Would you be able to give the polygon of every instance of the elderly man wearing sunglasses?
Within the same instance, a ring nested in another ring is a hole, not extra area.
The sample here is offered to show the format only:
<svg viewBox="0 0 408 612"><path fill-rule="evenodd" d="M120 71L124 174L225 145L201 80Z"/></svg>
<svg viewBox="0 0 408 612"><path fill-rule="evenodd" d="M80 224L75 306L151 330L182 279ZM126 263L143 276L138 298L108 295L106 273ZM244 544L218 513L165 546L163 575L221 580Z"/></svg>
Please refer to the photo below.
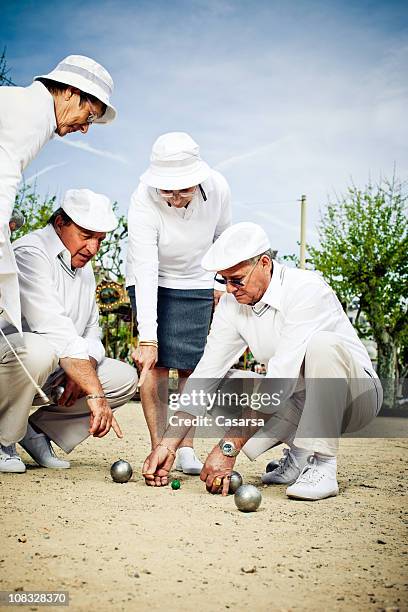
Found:
<svg viewBox="0 0 408 612"><path fill-rule="evenodd" d="M268 237L260 226L252 223L239 223L228 228L210 248L202 261L203 269L218 272L216 279L227 286L227 295L223 296L216 310L203 356L186 384L170 426L154 451L147 457L143 469L145 479L156 486L166 484L175 453L186 428L193 418L203 419L216 400L226 416L231 386L240 401L232 409L239 418L228 422L223 438L208 455L200 476L209 492L227 494L230 474L241 449L251 459L282 442L288 445L279 464L261 478L265 484L287 484L288 497L315 500L337 495L336 460L339 438L343 432L358 431L370 422L379 411L382 399L381 385L367 353L333 291L317 273L286 267L272 259ZM230 369L246 348L250 348L256 359L268 364L266 377ZM213 438L214 429L208 433Z"/></svg>

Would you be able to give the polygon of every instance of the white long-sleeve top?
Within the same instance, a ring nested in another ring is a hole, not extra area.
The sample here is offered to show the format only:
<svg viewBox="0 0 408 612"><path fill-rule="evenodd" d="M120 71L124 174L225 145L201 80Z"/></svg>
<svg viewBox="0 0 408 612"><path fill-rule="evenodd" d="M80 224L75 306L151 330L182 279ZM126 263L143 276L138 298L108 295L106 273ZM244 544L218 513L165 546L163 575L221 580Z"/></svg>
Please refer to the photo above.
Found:
<svg viewBox="0 0 408 612"><path fill-rule="evenodd" d="M202 289L214 287L214 275L203 270L201 266L201 259L210 246L231 223L230 189L224 177L213 169L209 178L201 184L207 198L205 202L198 188L193 199L187 208L178 209L168 205L156 190L141 183L132 195L128 218L128 247L126 281L127 286L135 285L138 327L140 339L151 340L157 339L157 286L179 289Z"/></svg>
<svg viewBox="0 0 408 612"><path fill-rule="evenodd" d="M95 298L95 279L90 261L83 268L71 269L71 256L51 225L47 226L24 236L13 243L17 264L20 288L23 330L42 334L54 348L58 358L68 357L88 360L90 355L100 364L106 352L100 339L99 314Z"/></svg>
<svg viewBox="0 0 408 612"><path fill-rule="evenodd" d="M53 137L56 127L56 123L53 97L41 82L35 82L29 88L0 86L0 312L21 331L20 324L21 316L16 264L10 242L8 224L14 205L16 193L22 177L22 172L39 152L44 145Z"/></svg>
<svg viewBox="0 0 408 612"><path fill-rule="evenodd" d="M0 87L0 227L8 224L14 204L16 193L24 170L39 152L44 145L52 138L56 128L56 123L53 97L41 82L36 81L28 87Z"/></svg>
<svg viewBox="0 0 408 612"><path fill-rule="evenodd" d="M206 391L209 392L218 386L217 380L222 379L248 346L257 361L267 364L267 378L291 380L292 393L298 380L307 345L314 334L321 331L335 332L357 362L376 376L366 349L354 329L334 292L326 282L315 272L290 268L274 261L271 281L261 301L253 306L239 304L232 294L225 294L221 299L215 311L204 353L184 388L184 393L189 394L196 386L195 379L205 380ZM205 406L190 406L182 409L194 415L205 413Z"/></svg>

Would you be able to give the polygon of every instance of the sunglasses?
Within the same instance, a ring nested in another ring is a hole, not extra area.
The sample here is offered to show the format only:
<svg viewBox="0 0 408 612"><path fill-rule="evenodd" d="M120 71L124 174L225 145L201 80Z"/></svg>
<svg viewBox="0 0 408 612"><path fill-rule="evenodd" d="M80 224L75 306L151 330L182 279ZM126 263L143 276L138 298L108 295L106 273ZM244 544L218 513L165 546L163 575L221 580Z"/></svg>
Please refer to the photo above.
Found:
<svg viewBox="0 0 408 612"><path fill-rule="evenodd" d="M192 188L185 189L173 191L164 190L160 189L159 191L162 197L166 199L171 199L174 197L180 196L182 198L191 198L194 194L196 191L196 185Z"/></svg>
<svg viewBox="0 0 408 612"><path fill-rule="evenodd" d="M98 113L92 107L92 105L89 99L87 97L86 101L87 101L90 112L86 121L87 124L91 125L97 118L98 120Z"/></svg>
<svg viewBox="0 0 408 612"><path fill-rule="evenodd" d="M244 277L238 278L234 278L228 279L222 276L215 275L214 280L223 285L227 285L228 284L232 285L236 287L244 287L248 282L253 271L261 259L262 254L253 265L249 271Z"/></svg>

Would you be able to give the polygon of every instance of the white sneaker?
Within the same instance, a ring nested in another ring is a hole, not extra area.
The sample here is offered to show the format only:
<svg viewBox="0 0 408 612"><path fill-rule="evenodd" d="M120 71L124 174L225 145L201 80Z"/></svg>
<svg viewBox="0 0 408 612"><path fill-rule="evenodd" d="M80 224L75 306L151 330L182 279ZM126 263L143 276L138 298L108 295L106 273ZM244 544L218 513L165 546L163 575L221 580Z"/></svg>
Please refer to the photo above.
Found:
<svg viewBox="0 0 408 612"><path fill-rule="evenodd" d="M304 466L304 464L300 464L288 447L283 450L283 455L275 469L268 471L261 476L262 482L265 484L287 484L289 485L295 482L301 473Z"/></svg>
<svg viewBox="0 0 408 612"><path fill-rule="evenodd" d="M314 456L310 456L307 464L302 471L296 482L287 488L286 493L290 498L309 500L318 500L333 496L338 496L339 490L336 475L336 470L326 464L319 462Z"/></svg>
<svg viewBox="0 0 408 612"><path fill-rule="evenodd" d="M26 467L24 463L17 453L16 450L16 445L14 444L8 446L4 446L0 444L0 472L19 473L23 473L26 471Z"/></svg>
<svg viewBox="0 0 408 612"><path fill-rule="evenodd" d="M67 469L71 467L69 462L58 458L55 454L49 438L44 434L39 434L35 432L29 422L25 436L19 443L34 460L42 467L58 469Z"/></svg>
<svg viewBox="0 0 408 612"><path fill-rule="evenodd" d="M196 456L193 448L189 447L181 447L177 453L177 459L175 469L186 474L193 475L200 475L203 465Z"/></svg>

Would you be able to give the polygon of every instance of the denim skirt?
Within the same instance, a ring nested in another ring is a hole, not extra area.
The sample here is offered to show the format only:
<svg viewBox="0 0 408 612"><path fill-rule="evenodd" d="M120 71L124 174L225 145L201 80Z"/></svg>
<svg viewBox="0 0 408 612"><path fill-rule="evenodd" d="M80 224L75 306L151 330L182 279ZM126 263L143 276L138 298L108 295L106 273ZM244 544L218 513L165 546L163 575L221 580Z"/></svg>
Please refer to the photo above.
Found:
<svg viewBox="0 0 408 612"><path fill-rule="evenodd" d="M173 289L158 286L157 317L158 327L157 331L159 348L157 366L176 369L193 370L199 361L203 353L210 325L213 307L213 289ZM137 321L135 286L131 286L126 288L129 295L135 320Z"/></svg>

